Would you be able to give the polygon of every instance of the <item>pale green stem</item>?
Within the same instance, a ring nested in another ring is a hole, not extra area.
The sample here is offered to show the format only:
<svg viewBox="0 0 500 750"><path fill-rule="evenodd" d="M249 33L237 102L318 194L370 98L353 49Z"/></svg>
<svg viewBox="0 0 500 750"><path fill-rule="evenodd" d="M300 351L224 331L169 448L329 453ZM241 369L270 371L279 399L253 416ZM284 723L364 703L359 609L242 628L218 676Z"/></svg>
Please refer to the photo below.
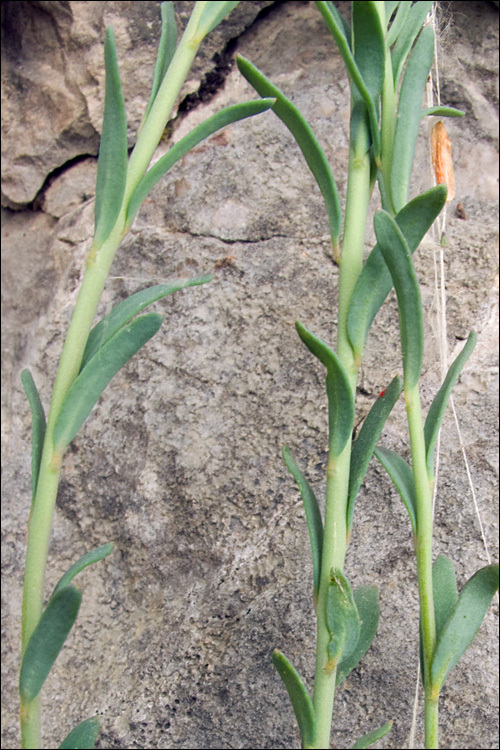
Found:
<svg viewBox="0 0 500 750"><path fill-rule="evenodd" d="M316 748L329 748L335 691L336 670L327 670L326 665L328 660L327 649L330 637L326 619L327 602L331 568L343 569L347 545L346 505L349 476L351 441L349 440L340 456L329 461L327 472L326 499L321 574L318 596L317 619L316 667L315 672L313 702L317 726L317 739Z"/></svg>
<svg viewBox="0 0 500 750"><path fill-rule="evenodd" d="M148 117L144 123L138 136L137 142L130 156L127 172L127 179L123 204L127 205L134 190L145 173L153 155L161 138L171 112L195 57L202 39L195 35L201 10L201 3L197 3L194 9L184 33L169 66L168 73L159 89Z"/></svg>
<svg viewBox="0 0 500 750"><path fill-rule="evenodd" d="M425 702L425 742L426 750L437 750L439 747L439 739L438 735L439 719L438 712L439 696L436 697L429 695L426 689Z"/></svg>
<svg viewBox="0 0 500 750"><path fill-rule="evenodd" d="M22 611L22 656L41 616L43 603L43 584L53 515L59 483L62 455L55 453L53 441L54 425L68 391L78 374L86 343L113 259L126 231L126 207L133 191L146 171L202 39L195 34L204 3L197 3L169 68L169 73L159 90L151 111L142 129L128 165L125 192L120 213L112 231L101 247L92 246L88 257L82 285L64 344L55 381L49 412L36 493L29 519ZM21 745L28 750L40 747L40 718L41 694L29 704L21 704Z"/></svg>
<svg viewBox="0 0 500 750"><path fill-rule="evenodd" d="M22 656L41 615L43 603L43 584L53 515L58 489L62 457L54 452L53 435L54 425L65 397L79 370L89 331L92 324L110 266L122 236L118 221L115 228L98 253L91 251L77 302L63 348L53 391L49 412L36 493L29 519L22 610ZM28 706L21 704L21 746L28 749L40 747L40 695ZM124 216L123 212L120 219L123 225Z"/></svg>
<svg viewBox="0 0 500 750"><path fill-rule="evenodd" d="M426 748L438 748L438 713L437 700L431 696L430 683L430 667L435 648L436 638L432 577L432 541L433 529L432 506L432 493L426 466L425 453L425 442L418 384L405 388L405 397L411 447L412 463L416 497L417 532L416 545L417 567L420 607L420 615L423 659L423 680L425 687L425 724Z"/></svg>
<svg viewBox="0 0 500 750"><path fill-rule="evenodd" d="M317 739L316 748L329 748L335 691L336 670L329 671L324 668L328 660L327 649L330 638L326 620L326 607L331 569L336 568L343 569L347 545L347 527L346 514L351 452L351 439L338 457L330 457L327 473L326 499L320 585L318 594L316 663L313 701L317 726ZM347 312L355 285L362 268L370 186L370 163L368 154L357 155L354 143L350 153L347 195L342 253L340 261L338 317L337 353L347 373L353 394L355 396L358 366L354 361L353 352L347 336Z"/></svg>

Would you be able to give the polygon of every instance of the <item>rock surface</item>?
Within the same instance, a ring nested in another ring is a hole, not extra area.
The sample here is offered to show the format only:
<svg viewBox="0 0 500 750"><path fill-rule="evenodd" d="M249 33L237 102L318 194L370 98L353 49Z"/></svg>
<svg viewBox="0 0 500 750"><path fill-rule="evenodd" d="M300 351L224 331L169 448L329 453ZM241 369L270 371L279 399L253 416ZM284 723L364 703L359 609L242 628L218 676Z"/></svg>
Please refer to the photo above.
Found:
<svg viewBox="0 0 500 750"><path fill-rule="evenodd" d="M148 198L114 263L101 308L103 313L133 291L164 280L213 273L212 283L176 294L156 306L167 317L159 334L116 377L67 453L55 517L46 592L83 552L113 539L117 545L112 557L80 574L83 602L78 621L45 687L44 734L46 747L55 747L76 722L97 712L102 720L101 748L297 748L298 737L289 701L269 658L274 647L283 649L310 685L313 677L315 624L312 607L310 554L300 497L280 458L281 445L288 444L320 496L324 491L327 424L322 372L295 336L296 318L329 342L335 339L336 270L328 254L328 227L321 197L291 136L271 112L225 129L186 156ZM103 100L103 37L107 23L115 28L132 145L147 100L159 29L159 2L2 2L3 39L3 385L2 389L3 531L2 748L19 747L17 686L21 592L30 491L30 414L18 379L22 368L31 367L45 406L91 241L96 160ZM467 117L446 123L453 143L458 194L447 210L445 262L449 359L453 359L470 329L478 333L478 344L453 395L491 557L497 560L498 188L498 13L490 2L453 2L440 18L440 81L442 102L465 109ZM174 142L210 113L254 95L231 61L236 51L248 57L289 94L309 120L326 151L344 197L348 141L348 86L341 60L313 2L246 2L205 42L186 88L172 136ZM337 694L334 746L351 747L356 738L392 718L396 721L383 747L407 747L417 675L417 590L410 529L405 512L382 469L373 462L358 501L346 571L354 585L374 583L381 589L381 626L371 649ZM442 747L497 748L497 652L494 634L495 601L472 648L449 678L441 700ZM442 430L434 554L447 553L455 562L460 586L486 559L451 409ZM394 298L379 314L369 338L359 389L359 419L401 366ZM426 311L426 358L421 394L426 408L441 383L433 268L439 245L428 236L415 257ZM400 404L384 429L383 444L407 452L404 407ZM413 195L430 185L427 131L422 127ZM175 2L179 22L184 25L193 2ZM422 747L422 707L419 703L416 747Z"/></svg>

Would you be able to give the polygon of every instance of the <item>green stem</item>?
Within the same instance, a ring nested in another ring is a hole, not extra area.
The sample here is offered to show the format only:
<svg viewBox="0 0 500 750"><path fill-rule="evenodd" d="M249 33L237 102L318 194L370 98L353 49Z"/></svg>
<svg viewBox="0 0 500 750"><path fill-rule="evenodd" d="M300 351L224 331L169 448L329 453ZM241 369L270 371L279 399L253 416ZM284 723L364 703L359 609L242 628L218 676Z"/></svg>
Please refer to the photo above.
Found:
<svg viewBox="0 0 500 750"><path fill-rule="evenodd" d="M52 521L60 477L62 456L54 452L53 436L54 426L67 392L78 374L87 340L113 259L126 231L126 207L135 187L146 171L152 156L159 142L178 95L202 40L197 33L199 18L205 4L197 3L169 68L169 72L161 86L129 160L125 192L120 213L112 231L101 247L92 246L87 261L82 285L62 351L51 400L36 493L29 519L22 611L22 656L41 616L43 604L43 585ZM21 744L23 748L39 748L40 742L41 694L28 705L21 703Z"/></svg>
<svg viewBox="0 0 500 750"><path fill-rule="evenodd" d="M29 519L22 610L22 656L41 616L43 604L43 584L53 516L60 477L62 455L55 454L53 440L54 425L68 391L78 373L89 332L94 318L110 266L122 237L122 228L124 221L123 211L110 236L98 252L94 249L90 252L84 277L69 329L63 347L53 391L49 412L36 493ZM40 695L28 706L21 704L21 747L26 748L40 748Z"/></svg>
<svg viewBox="0 0 500 750"><path fill-rule="evenodd" d="M327 471L326 500L321 575L318 595L316 661L313 701L317 726L317 741L316 748L329 748L335 691L336 670L331 671L326 669L327 657L327 648L330 638L326 617L328 592L331 568L343 569L347 545L346 536L347 532L346 515L347 492L348 488L351 446L350 439L342 453L335 459L330 459Z"/></svg>
<svg viewBox="0 0 500 750"><path fill-rule="evenodd" d="M427 750L437 750L439 747L438 732L438 705L439 697L432 697L426 690L425 703L425 745Z"/></svg>
<svg viewBox="0 0 500 750"><path fill-rule="evenodd" d="M437 700L430 698L430 669L436 643L436 636L432 578L432 540L433 528L431 488L427 471L425 457L425 443L419 391L418 384L404 389L408 421L417 509L417 528L416 549L423 661L423 680L426 694L425 711L426 715L425 722L426 748L437 748L438 722Z"/></svg>
<svg viewBox="0 0 500 750"><path fill-rule="evenodd" d="M127 179L123 204L127 206L133 192L144 175L160 140L182 86L190 69L202 40L197 36L196 32L203 3L197 2L187 26L171 61L166 75L159 89L150 112L139 133L136 144L130 156L127 172Z"/></svg>
<svg viewBox="0 0 500 750"><path fill-rule="evenodd" d="M343 570L347 544L347 527L346 514L351 454L351 439L338 457L330 457L327 472L326 499L320 585L318 594L316 662L313 701L317 726L317 739L316 748L329 748L335 692L336 670L329 671L324 668L327 662L327 648L330 638L326 617L327 600L331 568ZM342 255L340 260L337 353L347 373L354 396L359 365L355 361L347 333L347 313L351 297L362 266L370 187L370 162L368 153L359 155L353 143L350 150L348 182Z"/></svg>

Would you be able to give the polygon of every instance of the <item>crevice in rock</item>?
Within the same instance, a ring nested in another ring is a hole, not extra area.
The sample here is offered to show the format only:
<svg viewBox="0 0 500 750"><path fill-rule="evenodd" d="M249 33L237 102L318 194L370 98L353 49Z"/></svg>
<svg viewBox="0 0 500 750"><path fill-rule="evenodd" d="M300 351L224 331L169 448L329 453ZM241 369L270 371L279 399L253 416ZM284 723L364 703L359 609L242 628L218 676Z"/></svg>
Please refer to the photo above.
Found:
<svg viewBox="0 0 500 750"><path fill-rule="evenodd" d="M263 22L279 7L284 4L285 0L276 0L275 2L261 9L252 22L242 30L239 35L228 40L222 51L215 54L212 59L216 67L207 72L203 78L197 91L189 94L180 102L175 117L168 122L166 127L167 133L171 134L183 120L186 115L198 106L210 102L224 86L226 79L234 67L235 62L234 55L240 40L248 33Z"/></svg>
<svg viewBox="0 0 500 750"><path fill-rule="evenodd" d="M189 113L201 104L206 104L224 88L226 79L234 67L234 54L241 39L257 26L263 23L278 8L284 4L285 0L278 0L261 9L252 22L245 27L240 34L228 40L221 52L216 52L212 59L215 64L214 68L208 71L204 76L197 91L188 95L180 102L175 117L168 121L165 130L170 136ZM44 197L47 190L57 178L77 164L88 158L98 159L95 154L83 153L72 158L57 167L48 174L33 200L28 203L15 203L2 193L2 206L15 211L30 210L34 211L43 210ZM43 2L33 4L39 6L40 10L50 16L52 24L56 27L53 17L44 6ZM214 237L230 244L234 242L251 242L247 240L224 240ZM133 146L129 151L130 156Z"/></svg>

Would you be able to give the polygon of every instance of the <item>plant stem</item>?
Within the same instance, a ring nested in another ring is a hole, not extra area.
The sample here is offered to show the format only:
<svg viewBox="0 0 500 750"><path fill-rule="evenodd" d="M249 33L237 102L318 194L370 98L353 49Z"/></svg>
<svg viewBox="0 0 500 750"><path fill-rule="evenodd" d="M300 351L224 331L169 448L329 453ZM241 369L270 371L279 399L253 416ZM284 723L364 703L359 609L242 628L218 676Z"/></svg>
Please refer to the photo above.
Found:
<svg viewBox="0 0 500 750"><path fill-rule="evenodd" d="M29 519L22 611L22 656L41 616L43 604L43 584L53 516L60 477L62 453L53 442L54 426L67 393L78 373L88 337L113 259L126 231L126 207L133 191L144 174L162 135L166 123L201 42L195 34L204 3L197 3L169 68L169 75L165 77L129 160L125 190L121 210L114 227L106 241L99 247L92 245L87 261L85 272L77 302L63 347L55 381L49 411L36 493ZM21 704L21 744L23 748L40 748L40 716L41 698L39 694L29 705Z"/></svg>
<svg viewBox="0 0 500 750"><path fill-rule="evenodd" d="M168 68L168 73L165 77L159 89L150 112L139 133L136 144L130 156L127 172L127 180L125 188L124 205L128 205L129 200L138 183L145 173L159 142L178 96L196 55L201 41L196 34L203 3L197 2L181 39Z"/></svg>
<svg viewBox="0 0 500 750"><path fill-rule="evenodd" d="M53 438L54 425L66 395L78 373L89 332L94 318L110 266L122 237L124 218L123 211L110 236L98 252L94 249L90 252L81 288L62 351L51 400L36 492L28 524L28 538L26 556L22 611L22 656L41 616L43 603L43 584L53 516L60 476L62 454L56 453ZM40 748L40 695L28 706L21 704L21 744L23 748Z"/></svg>
<svg viewBox="0 0 500 750"><path fill-rule="evenodd" d="M438 748L438 713L437 700L431 698L430 687L430 668L436 642L436 636L432 578L432 536L433 530L432 507L432 493L425 460L425 442L418 384L404 389L410 438L414 482L416 495L417 525L416 553L420 608L420 616L423 660L423 681L425 688L425 735L427 748Z"/></svg>
<svg viewBox="0 0 500 750"><path fill-rule="evenodd" d="M426 690L425 701L425 745L428 750L436 750L439 748L438 727L438 723L439 719L438 714L438 707L439 697L433 697L427 693L431 691Z"/></svg>
<svg viewBox="0 0 500 750"><path fill-rule="evenodd" d="M318 593L316 663L313 702L317 726L317 748L329 748L335 691L336 670L329 671L324 668L327 662L327 648L330 638L326 617L328 591L332 567L343 570L347 544L347 527L346 514L351 454L351 439L337 458L330 455L327 472L326 499L320 584ZM356 153L355 144L351 144L349 162L348 182L342 255L340 261L338 318L337 353L348 376L354 397L359 366L355 361L347 333L347 313L352 293L362 267L370 185L370 164L369 155Z"/></svg>
<svg viewBox="0 0 500 750"><path fill-rule="evenodd" d="M326 617L331 568L343 569L347 546L346 537L347 530L346 521L346 511L351 445L350 439L342 453L335 459L330 459L327 471L326 500L321 575L318 595L316 661L313 702L317 725L317 748L328 748L330 744L331 727L335 690L336 670L330 671L325 668L327 661L327 648L330 638Z"/></svg>

